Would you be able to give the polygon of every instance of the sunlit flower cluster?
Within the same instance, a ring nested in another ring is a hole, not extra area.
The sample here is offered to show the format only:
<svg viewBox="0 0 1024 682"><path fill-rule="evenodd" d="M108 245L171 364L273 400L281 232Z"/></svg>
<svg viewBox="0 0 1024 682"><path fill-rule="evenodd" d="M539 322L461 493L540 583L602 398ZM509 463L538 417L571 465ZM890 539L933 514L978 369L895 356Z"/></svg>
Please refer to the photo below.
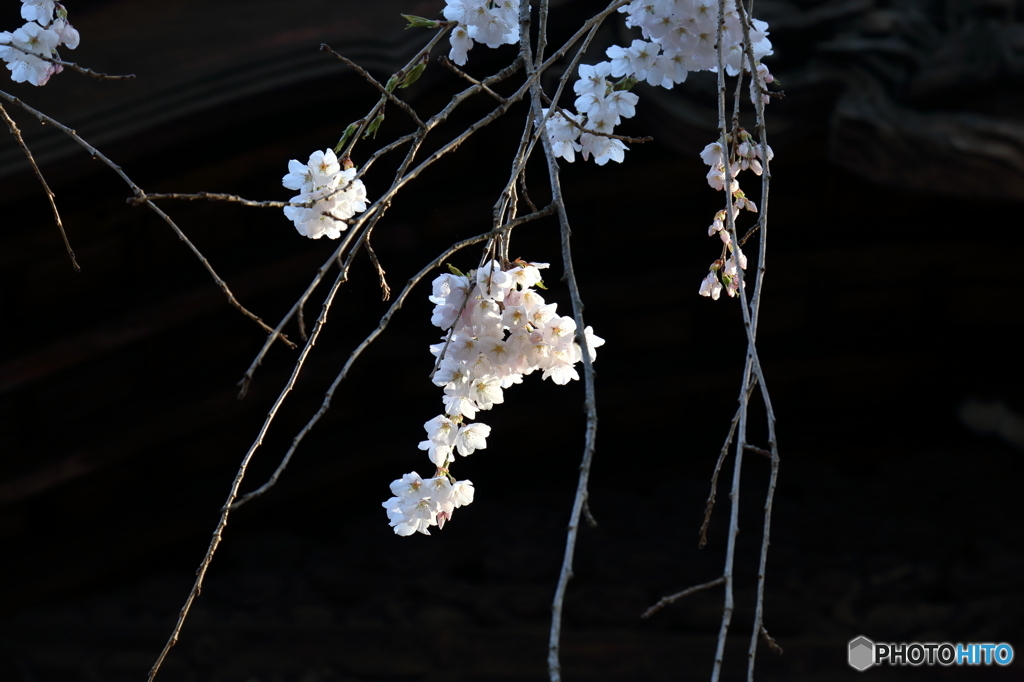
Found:
<svg viewBox="0 0 1024 682"><path fill-rule="evenodd" d="M574 85L576 113L557 111L548 119L547 133L555 154L570 162L574 161L576 152L581 152L585 161L591 156L601 166L609 160L621 162L628 147L613 135L614 126L634 115L638 96L627 91L640 82L671 89L676 83L683 83L691 71L717 71L718 2L714 0L634 0L618 10L627 15L626 26L641 28L644 39L633 40L629 47L613 46L605 50L609 61L579 66L579 78ZM734 0L726 0L723 31L723 62L728 75L737 75L745 65L743 33ZM757 63L757 93L763 93L764 84L772 82L772 76L758 60L772 53L766 22L752 18L750 36L753 54Z"/></svg>
<svg viewBox="0 0 1024 682"><path fill-rule="evenodd" d="M292 220L297 230L302 235L316 240L324 236L335 240L349 227L345 221L359 212L365 211L367 206L366 190L361 180L355 178L357 171L346 158L344 171L333 150L313 151L306 165L294 159L288 162L289 173L283 177L282 183L286 188L302 192L289 200L294 204L314 202L309 206L287 206L283 209L287 218Z"/></svg>
<svg viewBox="0 0 1024 682"><path fill-rule="evenodd" d="M504 402L504 390L522 382L523 376L539 371L560 386L580 377L574 366L583 359L574 318L557 314L557 304L547 304L534 287L543 287L540 270L549 265L517 261L505 269L495 260L466 275L454 271L435 278L430 299L435 305L431 323L448 331L441 342L430 347L437 361L432 383L444 389L445 412L423 424L428 438L419 444L437 469L436 478L422 480L413 472L392 483L393 498L383 503L396 534L429 533L429 526L442 525L450 516L453 508L472 502L472 483L453 479L448 469L457 454L464 457L486 448L492 428L480 422L468 423L478 413ZM587 326L583 336L592 362L596 357L596 349L605 343Z"/></svg>
<svg viewBox="0 0 1024 682"><path fill-rule="evenodd" d="M64 70L61 65L47 60L60 58L56 49L61 46L74 50L80 42L79 32L67 22L67 11L62 5L51 0L22 0L21 17L27 21L22 27L12 32L0 31L0 57L11 72L11 78L16 82L27 82L37 86L45 85L51 76Z"/></svg>
<svg viewBox="0 0 1024 682"><path fill-rule="evenodd" d="M519 0L446 0L446 6L443 12L445 19L459 23L452 31L450 36L451 50L449 56L452 61L459 65L465 65L468 58L468 52L476 42L483 43L492 48L505 44L514 44L519 42Z"/></svg>

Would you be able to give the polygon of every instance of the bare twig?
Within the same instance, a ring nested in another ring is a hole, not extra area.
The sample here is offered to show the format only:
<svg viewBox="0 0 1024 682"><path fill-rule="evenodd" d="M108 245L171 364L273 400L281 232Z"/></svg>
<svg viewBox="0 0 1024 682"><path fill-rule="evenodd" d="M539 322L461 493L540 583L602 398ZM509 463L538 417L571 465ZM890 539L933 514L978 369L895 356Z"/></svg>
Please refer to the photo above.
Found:
<svg viewBox="0 0 1024 682"><path fill-rule="evenodd" d="M274 331L262 319L247 309L237 300L225 281L217 274L210 263L170 217L148 199L144 191L130 179L128 175L120 167L78 135L75 131L52 118L28 105L19 99L0 90L0 97L17 106L33 116L42 123L51 125L65 133L94 158L100 160L118 175L132 190L135 196L141 200L163 220L187 246L199 260L225 295L231 305L258 324L267 332ZM283 341L291 347L296 347L293 342L281 335Z"/></svg>
<svg viewBox="0 0 1024 682"><path fill-rule="evenodd" d="M34 158L29 148L24 141L15 121L10 117L2 105L0 105L0 113L16 142L23 151L45 192L53 214L55 222L58 227L73 268L75 272L82 272L70 244L58 210L55 201L55 195L47 183Z"/></svg>
<svg viewBox="0 0 1024 682"><path fill-rule="evenodd" d="M582 514L583 512L583 517L591 528L598 528L598 523L596 519L593 515L589 503L589 492L584 500Z"/></svg>
<svg viewBox="0 0 1024 682"><path fill-rule="evenodd" d="M354 147L362 137L370 123L380 111L385 99L377 101L366 116L360 119L357 129L349 140L339 158L351 157ZM430 40L399 72L406 73L420 61L429 55L433 49L456 22L440 22L439 30Z"/></svg>
<svg viewBox="0 0 1024 682"><path fill-rule="evenodd" d="M327 318L327 314L339 288L347 279L349 266L398 191L441 157L453 151L467 139L505 113L510 106L530 92L533 106L539 114L539 77L541 72L569 49L585 32L595 28L601 20L628 0L621 0L591 20L539 69L532 69L532 63L526 59L526 64L532 71L517 91L489 114L477 121L414 168L409 169L426 134L450 115L451 111L469 96L482 90L475 85L456 95L443 110L430 119L411 139L412 145L390 188L369 207L354 224L345 241L319 271L305 293L275 329L242 382L244 392L253 371L285 322L295 313L322 278L327 267L341 256L348 244L352 246L331 289L322 306L322 311L294 367L289 380L266 417L257 437L240 464L209 546L197 572L197 578L180 613L171 636L150 672L149 682L153 680L167 654L176 642L191 605L201 589L203 580L218 545L249 463L263 440L281 405L291 390ZM583 351L587 400L587 437L584 458L566 556L569 566L564 570L558 593L563 597L571 566L576 526L581 512L597 426L593 387L594 375L589 352ZM572 295L574 314L578 327L577 338L582 348L587 348L582 317L582 304L573 271L568 242L569 230L557 177L557 166L548 144L546 151L556 206L562 227L564 261ZM522 64L518 61L482 83L489 85L514 73ZM426 50L439 40L440 32ZM528 7L525 12L527 27L529 22ZM341 157L349 155L351 145Z"/></svg>
<svg viewBox="0 0 1024 682"><path fill-rule="evenodd" d="M766 246L769 190L771 177L767 138L764 103L760 96L763 92L757 73L757 66L750 41L751 19L750 13L753 0L750 0L750 6L744 7L742 1L736 3L741 22L744 38L744 50L752 80L751 85L757 117L757 125L762 161L762 189L758 225L761 229L758 265L754 289L750 304L750 314L748 337L753 347L753 336L756 332L759 310L759 305L766 265ZM771 471L764 509L764 521L758 571L757 603L748 654L748 682L753 682L754 666L759 633L763 634L770 648L781 654L782 650L768 634L763 624L764 594L767 555L770 542L770 531L774 493L776 489L780 460L775 429L776 420L771 399L758 362L756 368L767 416L771 462ZM757 362L756 351L751 354L754 361Z"/></svg>
<svg viewBox="0 0 1024 682"><path fill-rule="evenodd" d="M153 682L169 651L176 644L185 620L195 599L200 593L207 570L220 543L231 511L251 459L262 442L280 407L292 389L325 323L330 306L346 276L344 269L337 278L322 306L322 310L294 366L288 381L269 411L255 441L244 456L234 478L227 498L223 506L209 545L196 573L196 578L183 606L170 636L148 675L148 682Z"/></svg>
<svg viewBox="0 0 1024 682"><path fill-rule="evenodd" d="M424 124L420 119L415 110L407 103L396 96L364 69L354 62L333 50L331 47L325 44L321 44L320 49L331 54L354 70L376 88L380 91L382 97L393 103L407 113L413 120L419 128L423 128Z"/></svg>
<svg viewBox="0 0 1024 682"><path fill-rule="evenodd" d="M438 58L439 63L463 79L472 84L481 86L482 90L500 103L505 103L505 98L494 91L456 66L453 62L444 55L440 55Z"/></svg>
<svg viewBox="0 0 1024 682"><path fill-rule="evenodd" d="M127 203L131 205L145 204L149 201L168 200L175 200L194 201L201 200L234 203L249 207L282 208L290 206L310 208L316 201L300 202L263 201L250 200L234 195L221 193L199 192L197 193L161 193L147 194L143 197L131 197L126 199ZM347 185L341 189L347 189Z"/></svg>
<svg viewBox="0 0 1024 682"><path fill-rule="evenodd" d="M704 517L702 525L700 529L700 537L698 545L699 550L706 545L707 539L707 533L716 499L717 485L718 478L723 464L728 454L729 448L732 443L735 432L739 419L739 409L731 422L729 431L723 445L713 471L711 479L711 490L706 504Z"/></svg>
<svg viewBox="0 0 1024 682"><path fill-rule="evenodd" d="M423 128L386 147L388 151L397 147L398 143L411 142L413 146L396 175L400 176L385 193L362 214L345 240L318 271L304 293L283 318L268 338L239 383L240 397L244 397L255 373L280 331L297 312L320 283L324 274L336 260L338 262L359 229L408 182L416 177L441 157L457 148L465 139L503 114L513 102L503 105L483 118L432 155L411 172L405 172L426 135L438 125L446 120L458 105L479 91L482 86L472 86L454 96L444 109L433 116ZM516 72L520 67L519 60L485 80L482 85L492 84L503 80ZM525 91L524 86L517 94L516 102ZM368 162L361 169L357 177L367 170ZM382 150L370 157L378 157Z"/></svg>
<svg viewBox="0 0 1024 682"><path fill-rule="evenodd" d="M377 272L382 293L382 300L386 301L390 299L391 291L390 287L386 281L385 272L381 265L369 239L365 240L365 246L368 255Z"/></svg>
<svg viewBox="0 0 1024 682"><path fill-rule="evenodd" d="M770 459L772 456L772 452L768 450L748 444L746 446L746 450L766 457Z"/></svg>
<svg viewBox="0 0 1024 682"><path fill-rule="evenodd" d="M561 682L560 648L561 623L564 599L571 576L579 522L587 496L589 475L595 449L598 420L595 390L595 375L586 335L583 314L584 307L575 275L570 243L571 230L560 184L558 164L545 131L542 107L542 91L537 75L537 68L531 55L530 36L530 9L528 3L521 3L520 10L521 55L531 82L531 115L538 121L537 136L542 142L547 165L552 198L552 203L556 206L560 228L564 277L569 287L576 329L576 340L582 349L584 368L586 432L584 449L573 507L567 529L566 545L552 606L552 617L548 649L548 670L550 682ZM589 34L577 54L579 59L604 17L590 22ZM610 13L617 3L613 3L605 12ZM568 76L568 71L560 83L561 88Z"/></svg>
<svg viewBox="0 0 1024 682"><path fill-rule="evenodd" d="M725 577L719 577L714 580L698 585L690 587L672 595L664 597L655 604L648 608L640 617L646 619L655 613L678 600L695 593L725 583Z"/></svg>
<svg viewBox="0 0 1024 682"><path fill-rule="evenodd" d="M733 578L736 538L739 532L738 519L742 459L746 444L747 409L749 404L747 387L750 382L753 357L748 325L748 348L741 388L736 424L736 436L733 478L730 496L731 506L725 565L723 570L724 588L724 604L712 673L711 682L718 682L724 658L724 650L734 608ZM725 69L723 53L723 38L725 15L725 0L719 0L717 35L718 110L719 134L723 152L725 168L724 177L725 208L728 230L734 244L738 244L732 205L732 176L729 166L729 142L725 109L726 99ZM744 269L736 267L739 285L737 293L746 323L750 320L747 306L742 273Z"/></svg>
<svg viewBox="0 0 1024 682"><path fill-rule="evenodd" d="M112 75L98 72L88 68L82 67L74 63L50 57L30 51L8 42L0 42L0 46L9 47L47 62L69 68L84 75L100 80L125 80L137 78L134 74L118 75Z"/></svg>
<svg viewBox="0 0 1024 682"><path fill-rule="evenodd" d="M782 648L769 634L762 624L760 628L760 634L765 639L766 643L771 650L780 655L784 653Z"/></svg>
<svg viewBox="0 0 1024 682"><path fill-rule="evenodd" d="M354 350L326 393L321 406L297 435L293 439L292 443L281 462L268 481L255 490L241 497L233 504L233 508L238 508L250 500L263 494L277 483L280 476L287 467L294 453L303 439L329 408L336 388L347 376L350 369L366 348L385 330L392 318L402 306L412 289L432 270L440 266L455 253L468 246L493 238L508 230L511 226L503 226L492 231L463 240L453 245L413 276L396 298L375 329ZM541 214L523 217L522 222L533 220L553 212L553 207Z"/></svg>
<svg viewBox="0 0 1024 682"><path fill-rule="evenodd" d="M304 311L304 305L300 305L298 310L297 317L297 322L299 329L300 336L304 342L308 340L308 336L306 328L305 318Z"/></svg>

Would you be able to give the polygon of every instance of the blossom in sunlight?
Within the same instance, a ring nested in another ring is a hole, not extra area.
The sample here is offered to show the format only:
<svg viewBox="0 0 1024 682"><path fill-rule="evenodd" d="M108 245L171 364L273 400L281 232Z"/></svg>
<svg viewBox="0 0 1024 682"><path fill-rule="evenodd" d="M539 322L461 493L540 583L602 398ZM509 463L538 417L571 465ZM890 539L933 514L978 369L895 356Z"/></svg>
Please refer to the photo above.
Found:
<svg viewBox="0 0 1024 682"><path fill-rule="evenodd" d="M581 338L591 361L596 358L596 349L605 343L588 325L580 338L575 318L558 314L556 303L547 303L534 287L543 287L541 271L549 267L548 263L532 263L517 259L507 264L492 259L464 275L453 268L433 280L429 301L435 305L430 322L447 331L441 342L429 347L437 365L431 381L443 389L444 412L423 424L427 438L418 444L436 468L435 478L423 479L413 472L391 483L392 495L383 505L396 535L428 534L431 526L443 527L455 508L473 502L474 490L470 481L456 481L449 472L457 454L464 457L487 448L495 433L489 425L471 422L479 411L489 410L505 401L505 390L523 382L523 376L539 371L542 377L562 386L580 377L575 365L583 361L584 351L577 340ZM294 161L286 181L303 188L309 169Z"/></svg>
<svg viewBox="0 0 1024 682"><path fill-rule="evenodd" d="M293 204L308 204L304 206L286 206L283 210L287 219L292 220L300 235L315 239L325 236L336 240L348 226L346 221L367 208L367 198L365 186L356 176L356 168L343 169L333 150L314 151L305 165L293 159L288 164L289 172L282 179L283 187L302 192L289 200Z"/></svg>

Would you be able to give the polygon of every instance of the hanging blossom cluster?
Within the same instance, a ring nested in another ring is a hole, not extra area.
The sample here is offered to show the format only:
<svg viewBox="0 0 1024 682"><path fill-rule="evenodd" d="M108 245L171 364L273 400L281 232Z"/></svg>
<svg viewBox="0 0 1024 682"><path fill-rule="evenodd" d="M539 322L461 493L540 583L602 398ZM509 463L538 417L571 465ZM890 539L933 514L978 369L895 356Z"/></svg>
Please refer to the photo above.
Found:
<svg viewBox="0 0 1024 682"><path fill-rule="evenodd" d="M312 204L308 206L287 206L283 208L285 216L293 222L299 234L316 240L324 236L336 240L348 226L346 220L367 208L365 187L361 180L355 178L357 171L349 159L340 164L333 150L314 151L306 164L291 159L288 165L289 173L282 178L283 186L301 193L289 200L294 204Z"/></svg>
<svg viewBox="0 0 1024 682"><path fill-rule="evenodd" d="M447 0L443 14L448 21L459 22L450 35L451 50L449 56L452 61L461 66L467 64L468 52L476 42L481 42L492 48L505 44L515 44L519 42L519 0Z"/></svg>
<svg viewBox="0 0 1024 682"><path fill-rule="evenodd" d="M543 287L540 270L548 264L517 261L504 271L496 260L466 275L454 271L434 279L431 300L435 305L431 323L449 331L442 342L431 346L431 352L437 359L433 382L444 390L445 413L423 424L428 438L419 444L436 468L435 478L423 479L414 471L391 483L392 497L383 503L395 534L406 536L416 532L429 534L429 526L442 526L451 516L453 509L473 502L474 489L470 481L457 481L448 471L456 453L464 457L486 448L491 429L481 422L467 423L478 413L504 401L504 390L522 382L523 376L539 371L559 386L580 378L574 366L583 359L582 350L575 340L577 328L573 318L558 316L556 303L547 304L534 287ZM591 362L604 341L587 326L584 333Z"/></svg>
<svg viewBox="0 0 1024 682"><path fill-rule="evenodd" d="M723 192L726 184L726 165L731 179L729 183L733 199L731 205L734 222L742 210L757 212L757 205L747 197L740 187L737 177L741 171L749 170L759 177L762 173L762 149L747 131L739 129L736 135L728 135L725 142L732 150L730 163L726 164L726 154L720 141L708 144L701 153L701 158L710 168L707 178L710 187ZM718 300L723 289L730 298L735 296L739 287L737 268L746 270L747 260L739 245L734 243L727 227L727 210L723 209L717 212L708 231L709 236L718 235L723 243L723 254L709 267L709 272L700 285L698 294ZM767 157L769 161L774 157L769 145Z"/></svg>
<svg viewBox="0 0 1024 682"><path fill-rule="evenodd" d="M575 152L581 152L585 161L591 156L599 166L610 160L622 163L627 146L619 139L611 137L621 119L634 116L638 96L628 91L639 82L671 89L675 84L684 82L691 71L717 71L718 2L714 0L635 0L618 10L627 15L626 26L640 28L645 40L634 40L629 47L613 46L605 51L610 60L593 65L579 65L579 78L574 85L576 114L559 109L550 115L546 129L555 154L569 162L575 161ZM743 69L745 57L742 25L734 0L726 0L723 31L723 61L727 73L733 77ZM752 18L750 39L755 61L772 53L766 23ZM758 64L757 75L761 88L752 89L755 97L772 78L766 66Z"/></svg>
<svg viewBox="0 0 1024 682"><path fill-rule="evenodd" d="M27 82L37 86L45 85L51 76L62 71L62 66L46 59L59 59L57 48L63 45L72 50L79 46L80 35L67 21L67 11L62 5L51 0L22 0L21 17L27 21L22 27L12 32L0 31L0 57L11 72L11 78L16 82Z"/></svg>

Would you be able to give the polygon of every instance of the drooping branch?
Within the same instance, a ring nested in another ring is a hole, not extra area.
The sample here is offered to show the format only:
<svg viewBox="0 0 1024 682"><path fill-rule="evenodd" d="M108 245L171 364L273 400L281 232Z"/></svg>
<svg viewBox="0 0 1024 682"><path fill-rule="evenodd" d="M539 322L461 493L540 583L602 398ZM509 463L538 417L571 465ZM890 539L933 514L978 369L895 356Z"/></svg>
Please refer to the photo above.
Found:
<svg viewBox="0 0 1024 682"><path fill-rule="evenodd" d="M347 376L351 368L360 356L387 327L393 317L401 308L411 291L431 271L442 265L452 255L465 248L508 232L512 227L529 222L554 213L554 207L550 206L540 211L521 218L514 222L491 231L460 241L447 249L410 279L381 319L378 325L353 351L343 367L326 392L321 406L297 435L293 439L292 443L282 460L267 482L255 490L241 497L233 504L233 508L237 508L254 498L263 494L273 487L289 464L294 453L304 438L329 408L336 389Z"/></svg>
<svg viewBox="0 0 1024 682"><path fill-rule="evenodd" d="M4 107L0 104L0 115L6 123L10 132L28 160L47 197L56 224L58 228L75 272L81 272L81 268L77 262L75 255L72 249L55 202L55 195L49 186L38 166L28 146L24 141L20 131L15 122L8 114Z"/></svg>
<svg viewBox="0 0 1024 682"><path fill-rule="evenodd" d="M274 331L261 318L250 311L239 302L226 283L215 271L207 259L189 239L175 222L149 199L144 191L132 181L122 168L87 142L72 129L30 106L18 98L0 90L0 97L17 106L33 116L43 124L51 125L67 135L90 154L93 158L101 161L119 176L131 189L135 197L157 214L175 233L178 237L196 256L226 297L231 305L269 332ZM294 343L282 335L282 340L291 347L295 347Z"/></svg>
<svg viewBox="0 0 1024 682"><path fill-rule="evenodd" d="M135 74L115 75L102 73L88 68L79 66L78 64L51 57L28 50L9 42L0 42L0 46L10 48L39 59L59 66L68 68L79 73L98 80L128 80L136 78Z"/></svg>

